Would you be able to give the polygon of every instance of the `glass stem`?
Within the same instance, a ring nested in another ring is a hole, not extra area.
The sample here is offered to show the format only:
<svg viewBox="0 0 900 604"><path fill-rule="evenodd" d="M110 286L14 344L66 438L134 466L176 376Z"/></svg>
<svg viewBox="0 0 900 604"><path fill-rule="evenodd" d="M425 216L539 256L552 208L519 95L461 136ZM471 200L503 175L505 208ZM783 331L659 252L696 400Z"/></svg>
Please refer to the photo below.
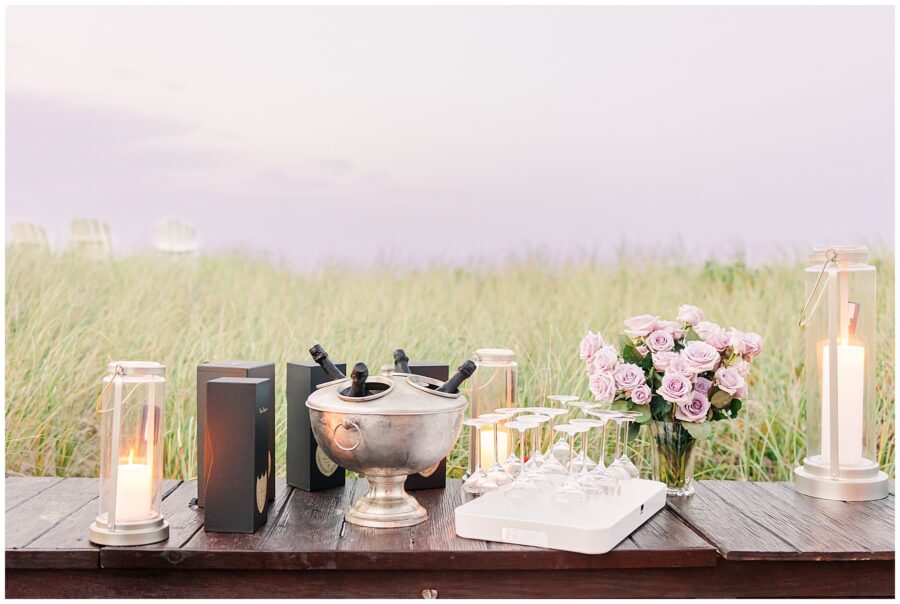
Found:
<svg viewBox="0 0 900 604"><path fill-rule="evenodd" d="M478 455L477 442L479 434L479 429L475 426L469 426L469 440L470 438L469 451L468 476L470 476L475 473L478 468L480 468Z"/></svg>
<svg viewBox="0 0 900 604"><path fill-rule="evenodd" d="M605 471L606 468L605 463L605 457L607 450L607 426L608 422L604 422L601 428L601 446L600 453L598 457L598 466L601 471Z"/></svg>
<svg viewBox="0 0 900 604"><path fill-rule="evenodd" d="M498 426L499 422L493 424L494 453L494 466L500 465L499 464L498 436Z"/></svg>
<svg viewBox="0 0 900 604"><path fill-rule="evenodd" d="M587 471L587 456L588 446L589 430L582 433L582 446L581 450L582 460L582 464L581 473L586 475Z"/></svg>
<svg viewBox="0 0 900 604"><path fill-rule="evenodd" d="M574 432L569 432L569 451L567 471L570 473L572 472L573 462L574 440Z"/></svg>
<svg viewBox="0 0 900 604"><path fill-rule="evenodd" d="M621 452L621 445L620 434L621 422L616 422L615 437L615 443L614 462L620 458Z"/></svg>
<svg viewBox="0 0 900 604"><path fill-rule="evenodd" d="M630 429L631 421L625 421L624 424L623 435L622 458L627 460L628 456L628 436Z"/></svg>
<svg viewBox="0 0 900 604"><path fill-rule="evenodd" d="M475 431L476 436L474 449L475 453L475 457L477 461L477 471L483 471L482 464L480 446L480 442L481 428L473 427Z"/></svg>

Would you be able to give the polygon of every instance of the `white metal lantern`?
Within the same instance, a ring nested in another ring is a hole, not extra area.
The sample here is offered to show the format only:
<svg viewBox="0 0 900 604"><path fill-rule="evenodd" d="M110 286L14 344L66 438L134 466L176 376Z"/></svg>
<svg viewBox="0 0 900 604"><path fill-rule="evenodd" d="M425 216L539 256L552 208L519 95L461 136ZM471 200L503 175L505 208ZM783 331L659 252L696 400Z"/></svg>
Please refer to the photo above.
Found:
<svg viewBox="0 0 900 604"><path fill-rule="evenodd" d="M799 323L806 328L807 423L807 455L802 465L794 470L795 489L801 493L819 498L852 501L879 499L888 496L888 476L880 471L876 459L876 435L875 354L876 314L875 267L868 264L868 249L862 246L833 246L813 250L806 272L808 299Z"/></svg>
<svg viewBox="0 0 900 604"><path fill-rule="evenodd" d="M122 546L147 544L166 540L169 535L169 527L162 514L162 485L165 367L157 362L120 361L109 364L97 408L101 416L101 446L99 514L90 528L90 540L97 544Z"/></svg>

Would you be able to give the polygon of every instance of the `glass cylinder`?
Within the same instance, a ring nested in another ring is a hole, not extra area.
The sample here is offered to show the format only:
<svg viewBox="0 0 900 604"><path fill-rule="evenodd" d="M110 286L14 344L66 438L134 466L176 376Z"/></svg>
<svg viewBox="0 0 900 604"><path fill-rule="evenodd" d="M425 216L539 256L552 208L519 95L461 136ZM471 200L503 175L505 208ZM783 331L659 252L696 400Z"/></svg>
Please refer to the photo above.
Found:
<svg viewBox="0 0 900 604"><path fill-rule="evenodd" d="M99 512L90 532L91 542L108 545L137 545L157 542L168 538L168 526L162 514L162 505L165 367L157 362L119 361L108 364L108 373L103 379L102 392L97 404L101 425L100 487Z"/></svg>
<svg viewBox="0 0 900 604"><path fill-rule="evenodd" d="M876 335L876 268L868 263L868 249L862 246L833 246L813 250L805 272L807 300L801 322L805 329L806 344L807 426L807 455L802 467L795 470L795 484L798 490L810 495L832 499L854 500L879 498L887 495L887 477L878 468L876 454L877 404L875 391Z"/></svg>
<svg viewBox="0 0 900 604"><path fill-rule="evenodd" d="M517 366L515 354L512 350L504 349L486 348L475 350L474 357L477 368L471 379L470 404L470 417L475 418L481 415L493 413L496 408L517 406ZM479 443L481 447L482 468L486 470L493 464L495 443L493 429L490 425L479 430ZM508 430L502 422L498 427L497 440L497 455L500 460L506 460L510 451L511 437ZM470 459L474 459L475 442L469 442Z"/></svg>

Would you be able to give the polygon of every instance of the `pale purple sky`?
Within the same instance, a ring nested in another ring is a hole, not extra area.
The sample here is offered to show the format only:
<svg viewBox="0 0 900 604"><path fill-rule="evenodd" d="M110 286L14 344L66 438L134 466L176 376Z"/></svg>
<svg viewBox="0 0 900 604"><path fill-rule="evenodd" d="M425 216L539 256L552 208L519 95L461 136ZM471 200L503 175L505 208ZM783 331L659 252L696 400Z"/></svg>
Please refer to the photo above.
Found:
<svg viewBox="0 0 900 604"><path fill-rule="evenodd" d="M45 225L57 244L64 243L70 219L93 216L111 223L117 251L148 247L155 222L176 215L198 229L206 251L238 248L268 253L308 266L323 256L365 262L380 257L458 262L538 249L557 254L611 253L623 244L649 251L659 246L701 256L746 249L751 259L823 242L894 243L894 49L892 7L411 7L7 8L6 121L6 223L28 218Z"/></svg>

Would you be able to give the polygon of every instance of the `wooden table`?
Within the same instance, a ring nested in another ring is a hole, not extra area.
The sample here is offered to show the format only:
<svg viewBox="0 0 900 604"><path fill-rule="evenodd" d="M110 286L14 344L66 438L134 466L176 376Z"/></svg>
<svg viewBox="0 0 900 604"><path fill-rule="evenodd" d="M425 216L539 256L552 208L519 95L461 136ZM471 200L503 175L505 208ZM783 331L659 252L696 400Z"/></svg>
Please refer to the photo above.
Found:
<svg viewBox="0 0 900 604"><path fill-rule="evenodd" d="M423 597L535 597L894 596L894 495L875 502L853 503L818 500L797 495L790 484L701 481L693 498L670 498L667 506L610 553L594 556L458 538L453 527L453 509L463 501L459 481L451 481L447 489L416 492L417 499L429 510L429 522L406 529L378 530L345 524L342 511L368 488L366 482L349 480L347 487L314 493L288 488L281 479L267 525L254 535L205 533L202 512L188 506L196 491L195 482L166 481L163 511L172 529L167 543L131 548L93 546L88 540L88 528L97 512L98 485L96 478L6 478L6 596L11 597Z"/></svg>

